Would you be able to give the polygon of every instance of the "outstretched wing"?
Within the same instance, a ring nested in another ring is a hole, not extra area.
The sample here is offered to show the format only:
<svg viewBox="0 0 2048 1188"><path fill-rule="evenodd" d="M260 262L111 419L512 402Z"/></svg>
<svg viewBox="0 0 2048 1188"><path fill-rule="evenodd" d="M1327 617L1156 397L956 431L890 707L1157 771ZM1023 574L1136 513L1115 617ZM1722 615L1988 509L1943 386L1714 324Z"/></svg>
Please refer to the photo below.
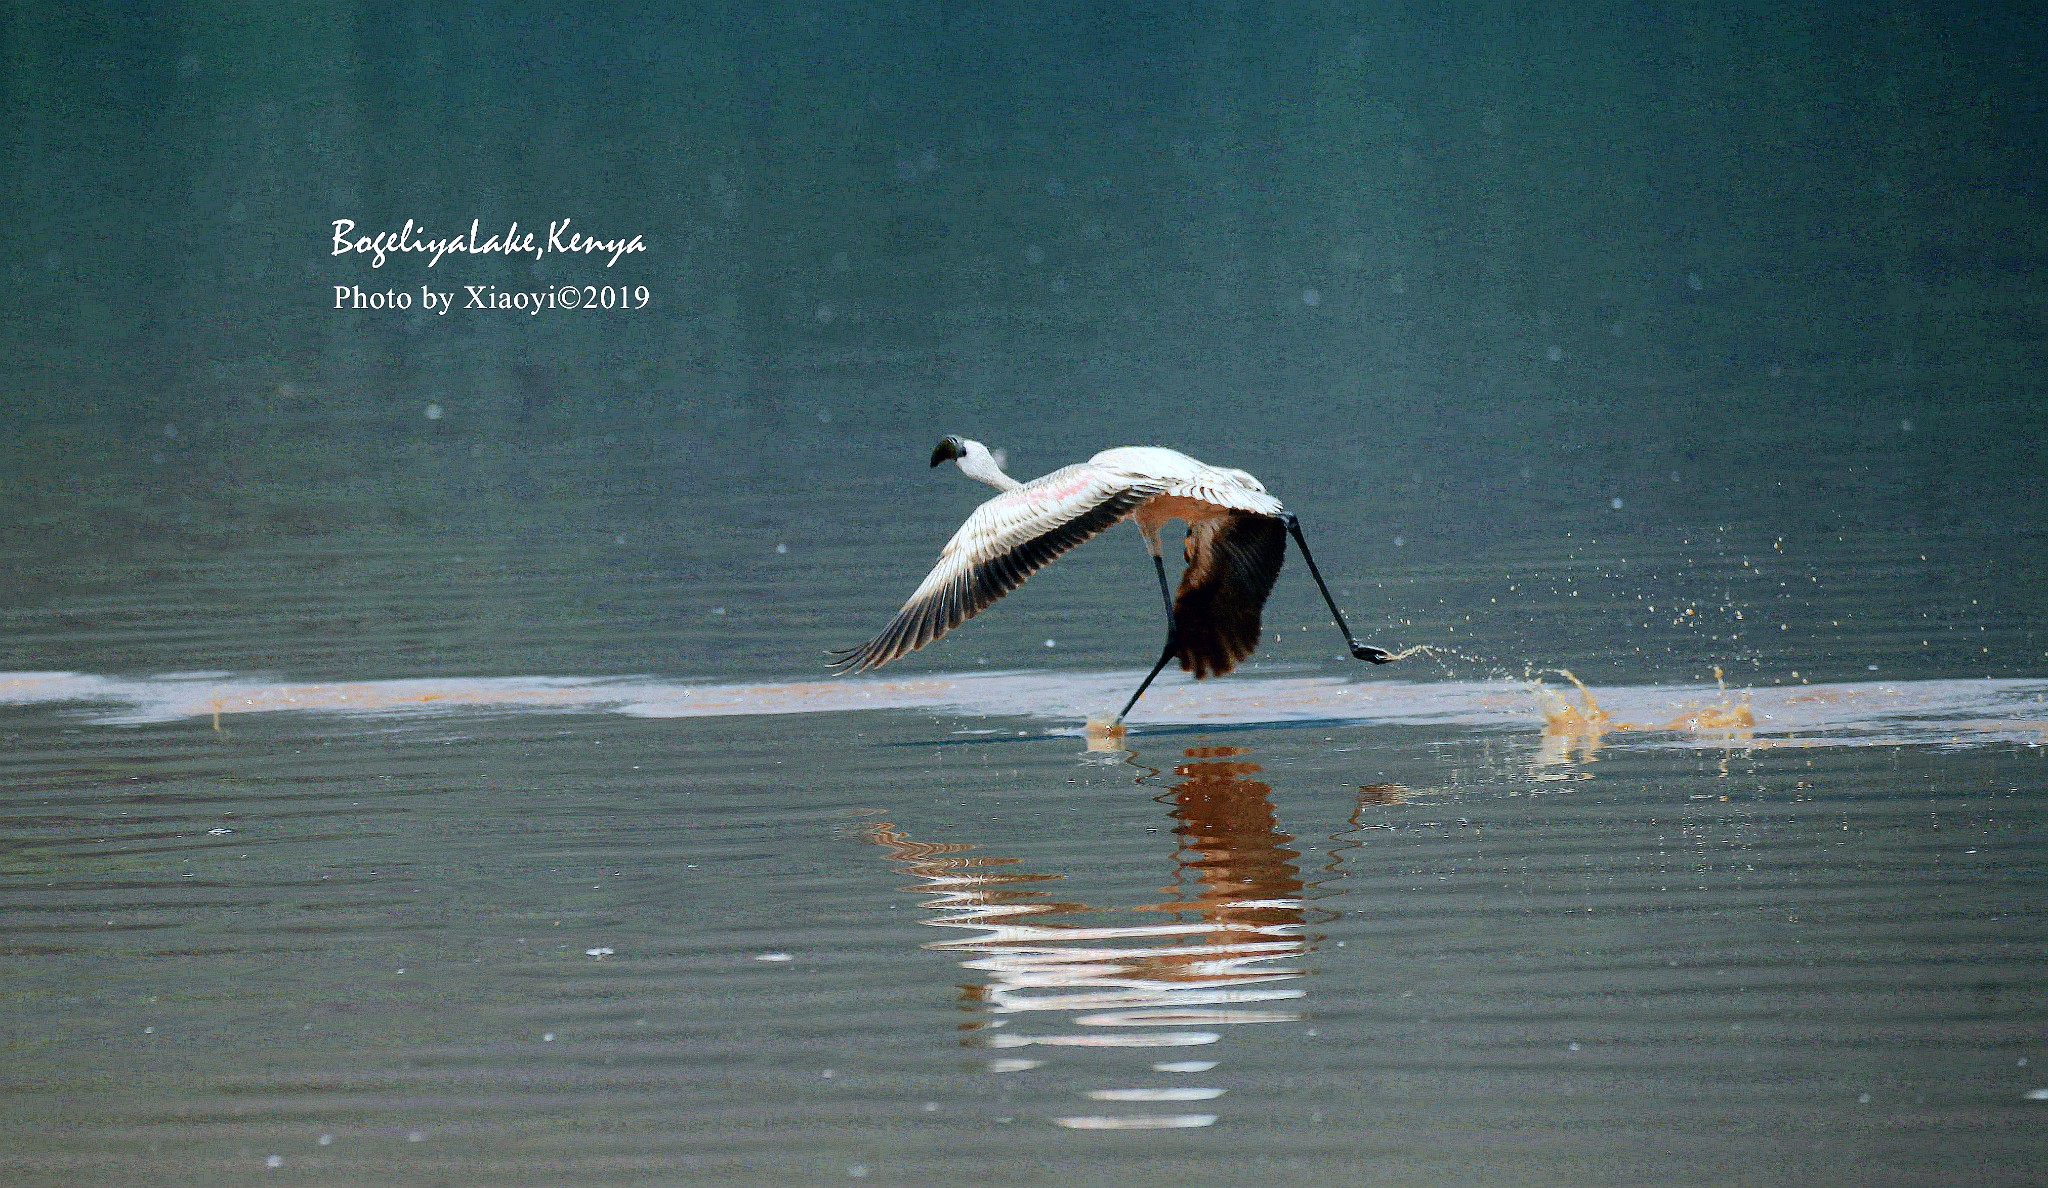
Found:
<svg viewBox="0 0 2048 1188"><path fill-rule="evenodd" d="M1186 566L1175 602L1175 630L1180 666L1198 679L1228 673L1253 653L1259 640L1262 610L1285 560L1286 530L1282 521L1272 516L1237 512L1191 525L1185 541Z"/></svg>
<svg viewBox="0 0 2048 1188"><path fill-rule="evenodd" d="M934 641L1001 598L1060 555L1114 525L1167 486L1082 463L1058 470L981 504L946 545L937 564L886 627L866 644L834 654L833 666L846 673L874 669Z"/></svg>

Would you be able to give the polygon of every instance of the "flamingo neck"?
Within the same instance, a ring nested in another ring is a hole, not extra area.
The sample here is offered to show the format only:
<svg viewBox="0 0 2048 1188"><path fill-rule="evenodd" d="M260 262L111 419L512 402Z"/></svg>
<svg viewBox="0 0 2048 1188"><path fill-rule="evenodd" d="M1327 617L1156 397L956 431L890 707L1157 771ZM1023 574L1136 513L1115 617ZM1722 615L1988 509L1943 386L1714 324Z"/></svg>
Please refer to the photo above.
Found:
<svg viewBox="0 0 2048 1188"><path fill-rule="evenodd" d="M979 442L969 440L963 443L964 452L957 460L957 464L962 472L973 478L1004 491L1019 490L1024 485L1005 473L987 448Z"/></svg>

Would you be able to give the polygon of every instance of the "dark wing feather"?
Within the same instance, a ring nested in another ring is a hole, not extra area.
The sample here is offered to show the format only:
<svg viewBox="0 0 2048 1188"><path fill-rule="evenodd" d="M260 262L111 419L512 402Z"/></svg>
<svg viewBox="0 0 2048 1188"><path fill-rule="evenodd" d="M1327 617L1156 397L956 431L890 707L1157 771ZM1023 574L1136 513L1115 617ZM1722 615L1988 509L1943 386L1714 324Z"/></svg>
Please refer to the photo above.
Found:
<svg viewBox="0 0 2048 1188"><path fill-rule="evenodd" d="M1199 679L1230 672L1256 649L1260 636L1262 610L1284 562L1287 530L1279 519L1258 514L1234 513L1192 525L1185 542L1186 565L1175 603L1175 621L1180 665Z"/></svg>
<svg viewBox="0 0 2048 1188"><path fill-rule="evenodd" d="M1031 575L1068 550L1110 528L1165 485L1139 484L1080 475L1078 467L1056 473L982 505L949 543L940 562L887 626L864 645L834 653L831 665L845 673L877 668L931 643L1021 585ZM1055 489L1062 482L1082 489L1041 507L1033 504L1032 488Z"/></svg>

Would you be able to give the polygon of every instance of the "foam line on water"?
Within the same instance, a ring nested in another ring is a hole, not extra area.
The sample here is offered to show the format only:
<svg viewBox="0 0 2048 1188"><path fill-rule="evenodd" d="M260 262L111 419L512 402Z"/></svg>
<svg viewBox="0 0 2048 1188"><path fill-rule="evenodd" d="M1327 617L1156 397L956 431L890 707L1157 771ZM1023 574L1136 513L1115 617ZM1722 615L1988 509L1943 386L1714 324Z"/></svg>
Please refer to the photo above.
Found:
<svg viewBox="0 0 2048 1188"><path fill-rule="evenodd" d="M1683 743L1745 738L1842 744L2048 742L2048 679L1875 681L1726 690L1706 685L1603 686L1581 691L1510 680L1435 682L1241 674L1199 685L1185 678L1156 686L1132 717L1135 728L1321 721L1600 735L1627 732ZM750 684L713 684L641 677L424 678L353 682L300 682L223 673L182 673L137 677L51 672L0 673L0 705L77 706L76 716L103 725L135 725L280 712L374 716L493 712L611 712L648 719L915 709L967 716L1011 716L1075 724L1118 703L1137 677L1133 672L1024 672L928 676L904 679L858 678Z"/></svg>

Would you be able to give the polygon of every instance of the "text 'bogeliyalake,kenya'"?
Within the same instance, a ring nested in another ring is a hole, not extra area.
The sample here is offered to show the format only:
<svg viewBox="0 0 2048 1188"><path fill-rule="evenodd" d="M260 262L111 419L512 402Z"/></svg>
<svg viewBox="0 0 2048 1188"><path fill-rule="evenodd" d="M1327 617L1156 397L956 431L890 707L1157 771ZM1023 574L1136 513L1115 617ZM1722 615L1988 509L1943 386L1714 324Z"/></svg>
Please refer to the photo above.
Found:
<svg viewBox="0 0 2048 1188"><path fill-rule="evenodd" d="M525 256L538 260L548 255L606 256L606 268L616 265L621 258L648 250L642 235L606 238L587 235L572 228L573 219L550 220L546 234L522 229L515 220L501 233L483 233L479 220L473 220L467 233L436 237L409 218L399 230L360 235L354 219L333 220L332 256L360 253L369 256L371 268L382 268L391 255L426 254L428 267L435 267L446 255L499 256Z"/></svg>

